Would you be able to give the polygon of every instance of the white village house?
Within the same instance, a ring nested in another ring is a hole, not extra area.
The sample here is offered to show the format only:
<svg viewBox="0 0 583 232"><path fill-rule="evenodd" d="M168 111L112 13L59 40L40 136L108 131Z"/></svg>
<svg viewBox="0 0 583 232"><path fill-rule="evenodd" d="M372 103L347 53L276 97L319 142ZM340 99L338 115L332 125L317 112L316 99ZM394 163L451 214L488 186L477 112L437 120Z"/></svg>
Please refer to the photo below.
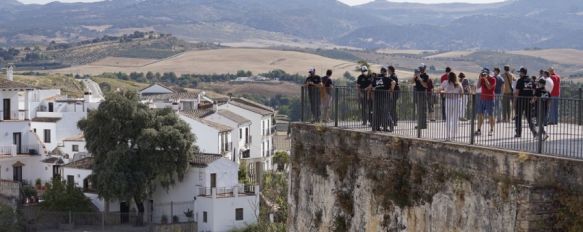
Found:
<svg viewBox="0 0 583 232"><path fill-rule="evenodd" d="M238 164L242 158L250 158L250 148L251 138L250 131L251 121L248 119L234 113L228 110L219 110L204 117L204 119L210 121L228 126L234 129L233 130L231 135L232 139L232 151L234 155L231 160Z"/></svg>

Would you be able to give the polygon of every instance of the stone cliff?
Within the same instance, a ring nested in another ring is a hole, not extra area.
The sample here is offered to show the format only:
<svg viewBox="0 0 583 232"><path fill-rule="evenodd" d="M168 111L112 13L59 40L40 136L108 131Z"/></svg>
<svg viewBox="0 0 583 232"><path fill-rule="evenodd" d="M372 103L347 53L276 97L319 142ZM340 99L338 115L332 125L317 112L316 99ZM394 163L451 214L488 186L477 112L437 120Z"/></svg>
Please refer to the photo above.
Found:
<svg viewBox="0 0 583 232"><path fill-rule="evenodd" d="M463 145L396 137L368 132L361 132L294 123L292 127L292 165L290 181L288 230L301 232L314 231L539 231L583 231L583 162L579 161Z"/></svg>

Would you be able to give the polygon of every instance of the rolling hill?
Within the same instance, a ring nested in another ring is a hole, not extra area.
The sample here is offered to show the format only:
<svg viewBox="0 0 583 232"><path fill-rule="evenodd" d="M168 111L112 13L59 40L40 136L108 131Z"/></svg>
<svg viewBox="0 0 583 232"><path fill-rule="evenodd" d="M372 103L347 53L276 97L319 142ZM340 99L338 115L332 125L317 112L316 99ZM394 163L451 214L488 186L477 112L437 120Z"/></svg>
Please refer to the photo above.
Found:
<svg viewBox="0 0 583 232"><path fill-rule="evenodd" d="M226 43L238 43L250 41L280 41L301 43L330 43L361 48L398 48L444 50L472 49L517 50L528 48L583 48L583 23L583 0L509 0L501 3L487 4L422 4L400 3L379 0L363 5L350 7L335 0L220 0L113 0L91 3L52 3L44 5L23 5L12 0L0 7L0 45L29 45L52 41L75 41L102 36L106 34L118 34L136 30L152 30L173 34L188 41L210 41Z"/></svg>

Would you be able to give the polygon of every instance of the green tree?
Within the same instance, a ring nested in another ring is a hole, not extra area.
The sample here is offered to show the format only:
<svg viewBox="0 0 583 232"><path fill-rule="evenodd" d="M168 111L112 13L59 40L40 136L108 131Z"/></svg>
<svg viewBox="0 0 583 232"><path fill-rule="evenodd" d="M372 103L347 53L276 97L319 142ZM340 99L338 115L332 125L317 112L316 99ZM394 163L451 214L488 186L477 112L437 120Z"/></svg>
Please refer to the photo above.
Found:
<svg viewBox="0 0 583 232"><path fill-rule="evenodd" d="M11 232L25 231L24 230L22 214L20 214L20 211L14 209L8 206L1 204L0 205L0 231Z"/></svg>
<svg viewBox="0 0 583 232"><path fill-rule="evenodd" d="M277 171L284 171L285 169L285 168L289 162L289 157L287 153L288 152L281 151L277 151L274 156L273 159L273 163L276 164L277 164Z"/></svg>
<svg viewBox="0 0 583 232"><path fill-rule="evenodd" d="M87 198L79 188L75 188L73 184L69 184L57 178L56 178L51 181L53 182L47 183L48 187L46 191L43 196L44 200L41 204L41 207L46 210L53 212L71 211L76 212L87 212L92 211L92 204L89 198Z"/></svg>
<svg viewBox="0 0 583 232"><path fill-rule="evenodd" d="M192 134L189 125L183 121L170 109L154 110L139 102L137 94L133 92L110 93L104 102L100 104L98 110L90 112L87 118L78 123L79 128L83 131L87 142L87 148L94 155L93 178L93 183L98 195L107 201L115 199L123 201L134 200L141 219L144 212L144 206L143 202L153 191L155 187L159 184L166 189L175 183L182 180L189 166L189 161L197 149L194 144L196 137ZM142 221L137 221L140 226Z"/></svg>
<svg viewBox="0 0 583 232"><path fill-rule="evenodd" d="M240 162L238 176L239 182L243 184L244 185L248 185L252 182L251 181L249 177L247 162L245 160L241 160Z"/></svg>

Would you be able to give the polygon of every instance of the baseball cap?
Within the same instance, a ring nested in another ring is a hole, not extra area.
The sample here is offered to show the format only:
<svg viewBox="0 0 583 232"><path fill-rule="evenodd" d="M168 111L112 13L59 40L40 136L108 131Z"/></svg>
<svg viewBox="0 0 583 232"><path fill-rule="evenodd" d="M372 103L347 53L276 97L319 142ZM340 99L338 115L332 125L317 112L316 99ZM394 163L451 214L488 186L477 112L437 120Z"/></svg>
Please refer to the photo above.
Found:
<svg viewBox="0 0 583 232"><path fill-rule="evenodd" d="M490 74L490 70L487 68L483 68L481 72L481 75L489 75Z"/></svg>
<svg viewBox="0 0 583 232"><path fill-rule="evenodd" d="M519 71L519 73L522 73L527 74L528 72L526 68L525 67L521 67Z"/></svg>
<svg viewBox="0 0 583 232"><path fill-rule="evenodd" d="M310 68L308 72L311 73L315 73L316 69L315 71L315 68Z"/></svg>
<svg viewBox="0 0 583 232"><path fill-rule="evenodd" d="M362 66L361 68L361 72L367 72L368 71L368 67L366 66Z"/></svg>

